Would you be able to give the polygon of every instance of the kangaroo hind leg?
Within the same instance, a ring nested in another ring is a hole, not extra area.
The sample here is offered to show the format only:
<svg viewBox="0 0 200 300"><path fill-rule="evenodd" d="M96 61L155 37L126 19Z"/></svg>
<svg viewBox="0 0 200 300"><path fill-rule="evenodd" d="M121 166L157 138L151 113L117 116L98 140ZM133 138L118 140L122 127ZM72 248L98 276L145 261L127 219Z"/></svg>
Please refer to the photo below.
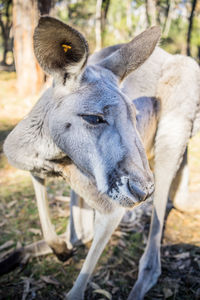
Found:
<svg viewBox="0 0 200 300"><path fill-rule="evenodd" d="M156 283L158 278L161 273L160 252L160 246L165 213L170 187L173 179L181 163L186 147L190 132L190 124L186 122L184 118L177 116L177 114L169 113L168 115L164 116L160 122L157 134L155 146L155 167L154 171L155 179L155 189L150 232L146 248L139 264L139 274L138 279L129 296L128 300L142 300L149 289ZM171 126L173 126L173 131L171 127Z"/></svg>

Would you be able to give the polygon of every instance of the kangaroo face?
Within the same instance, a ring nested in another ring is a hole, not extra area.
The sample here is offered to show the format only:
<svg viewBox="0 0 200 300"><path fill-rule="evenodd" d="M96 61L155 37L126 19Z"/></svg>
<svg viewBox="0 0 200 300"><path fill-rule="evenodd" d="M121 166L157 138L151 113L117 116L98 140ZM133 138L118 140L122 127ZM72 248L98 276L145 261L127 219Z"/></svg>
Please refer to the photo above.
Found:
<svg viewBox="0 0 200 300"><path fill-rule="evenodd" d="M136 113L135 108L126 95L122 93L118 84L131 72L144 62L152 52L159 37L158 29L148 30L130 42L96 65L87 66L88 46L82 35L70 27L50 17L44 17L40 21L35 33L35 52L38 60L45 70L54 76L54 94L55 106L49 117L49 123L50 133L55 143L63 152L67 154L80 171L95 184L100 194L105 194L124 207L131 207L145 200L153 191L153 179L139 134L136 128ZM64 44L70 48L64 49Z"/></svg>

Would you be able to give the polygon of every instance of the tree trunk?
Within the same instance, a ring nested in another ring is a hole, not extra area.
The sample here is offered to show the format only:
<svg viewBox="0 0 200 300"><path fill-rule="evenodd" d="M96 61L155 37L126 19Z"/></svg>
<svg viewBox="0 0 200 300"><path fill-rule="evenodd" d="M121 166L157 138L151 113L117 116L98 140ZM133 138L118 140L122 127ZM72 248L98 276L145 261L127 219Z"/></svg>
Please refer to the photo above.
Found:
<svg viewBox="0 0 200 300"><path fill-rule="evenodd" d="M197 0L193 0L192 2L192 6L191 13L189 19L189 23L187 37L187 55L190 56L191 56L191 49L190 44L191 40L191 36L193 24L193 19L195 8L196 8Z"/></svg>
<svg viewBox="0 0 200 300"><path fill-rule="evenodd" d="M146 13L148 24L149 26L156 25L156 0L146 0Z"/></svg>
<svg viewBox="0 0 200 300"><path fill-rule="evenodd" d="M0 10L0 25L2 38L3 44L3 58L2 63L3 65L7 65L7 53L9 50L9 43L11 42L9 37L10 33L10 30L12 26L12 22L10 13L10 9L12 4L12 0L8 0L4 2L3 3L3 9L5 6L5 12L1 12Z"/></svg>
<svg viewBox="0 0 200 300"><path fill-rule="evenodd" d="M7 65L7 54L9 50L8 44L9 34L8 36L6 35L4 39L3 46L3 58L2 63L3 65Z"/></svg>
<svg viewBox="0 0 200 300"><path fill-rule="evenodd" d="M97 0L96 5L96 24L95 28L96 38L96 46L95 51L97 51L101 49L102 47L102 17L101 19L102 0Z"/></svg>
<svg viewBox="0 0 200 300"><path fill-rule="evenodd" d="M126 12L126 17L127 15L126 20L126 24L128 29L131 30L132 28L132 14L131 5L132 1L130 0L127 1Z"/></svg>
<svg viewBox="0 0 200 300"><path fill-rule="evenodd" d="M141 5L140 12L139 20L138 20L134 34L135 34L135 36L139 34L147 28L148 26L146 11L146 5Z"/></svg>
<svg viewBox="0 0 200 300"><path fill-rule="evenodd" d="M167 0L168 4L166 16L164 27L163 33L163 37L167 37L168 36L171 25L172 16L174 8L174 0L168 0L168 2Z"/></svg>
<svg viewBox="0 0 200 300"><path fill-rule="evenodd" d="M104 31L106 26L107 16L110 4L110 0L103 0L102 2L101 17L101 28L102 32Z"/></svg>
<svg viewBox="0 0 200 300"><path fill-rule="evenodd" d="M53 0L38 0L38 8L41 15L50 14L50 10L52 9L53 4Z"/></svg>
<svg viewBox="0 0 200 300"><path fill-rule="evenodd" d="M7 65L7 54L8 50L9 36L10 28L6 28L6 24L3 23L2 19L0 19L1 34L2 38L3 46L3 58L1 64L3 65Z"/></svg>
<svg viewBox="0 0 200 300"><path fill-rule="evenodd" d="M13 0L13 22L14 44L14 53L15 63L17 75L17 88L18 92L21 96L25 96L37 93L40 89L44 82L44 74L35 57L33 49L33 37L34 29L37 24L39 16L39 9L41 15L50 11L51 5L51 0L44 0L37 1L33 0Z"/></svg>

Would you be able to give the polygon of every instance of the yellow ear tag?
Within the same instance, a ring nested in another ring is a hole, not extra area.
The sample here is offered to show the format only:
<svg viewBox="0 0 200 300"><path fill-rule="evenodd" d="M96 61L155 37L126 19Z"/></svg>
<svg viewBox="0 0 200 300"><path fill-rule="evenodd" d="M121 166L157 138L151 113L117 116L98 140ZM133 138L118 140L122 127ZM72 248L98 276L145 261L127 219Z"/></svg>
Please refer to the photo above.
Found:
<svg viewBox="0 0 200 300"><path fill-rule="evenodd" d="M64 50L64 52L67 52L69 48L70 50L71 48L71 46L64 44L62 44L62 46Z"/></svg>

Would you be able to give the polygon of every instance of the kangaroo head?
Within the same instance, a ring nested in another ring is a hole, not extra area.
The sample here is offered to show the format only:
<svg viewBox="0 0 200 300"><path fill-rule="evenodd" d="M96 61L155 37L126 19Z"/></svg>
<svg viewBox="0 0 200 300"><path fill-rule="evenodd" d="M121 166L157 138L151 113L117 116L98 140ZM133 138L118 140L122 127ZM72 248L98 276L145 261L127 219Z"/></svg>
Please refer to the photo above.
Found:
<svg viewBox="0 0 200 300"><path fill-rule="evenodd" d="M78 31L55 19L48 17L42 17L34 35L34 47L36 56L43 69L54 77L54 92L53 96L55 103L54 108L49 117L49 123L50 133L57 146L66 153L79 170L94 183L101 194L105 194L124 207L131 207L147 198L153 192L153 180L143 145L136 127L136 109L130 100L120 89L119 84L125 77L141 65L152 53L160 36L160 31L158 27L153 27L145 31L134 39L97 64L87 66L88 50L88 45L85 39Z"/></svg>

